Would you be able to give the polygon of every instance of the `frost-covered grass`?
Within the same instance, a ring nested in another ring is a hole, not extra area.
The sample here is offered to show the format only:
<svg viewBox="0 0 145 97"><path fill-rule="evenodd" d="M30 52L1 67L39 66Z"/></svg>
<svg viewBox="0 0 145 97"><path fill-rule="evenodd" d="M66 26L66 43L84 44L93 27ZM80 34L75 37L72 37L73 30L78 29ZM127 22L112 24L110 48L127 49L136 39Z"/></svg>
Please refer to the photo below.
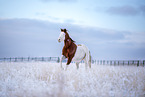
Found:
<svg viewBox="0 0 145 97"><path fill-rule="evenodd" d="M28 62L23 63L0 63L0 97L144 97L145 95L145 67L127 66L115 66L99 65L93 64L91 69L85 69L85 65L82 63L80 66L79 70L76 70L76 65L72 63L68 68L68 70L66 71L60 69L60 65L58 63L36 62Z"/></svg>

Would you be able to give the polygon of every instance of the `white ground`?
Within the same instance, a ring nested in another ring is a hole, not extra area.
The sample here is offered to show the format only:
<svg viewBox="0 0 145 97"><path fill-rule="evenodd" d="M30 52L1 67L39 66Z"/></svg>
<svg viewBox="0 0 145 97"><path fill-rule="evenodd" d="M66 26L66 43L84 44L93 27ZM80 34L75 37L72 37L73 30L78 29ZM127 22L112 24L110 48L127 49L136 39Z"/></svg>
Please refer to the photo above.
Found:
<svg viewBox="0 0 145 97"><path fill-rule="evenodd" d="M36 62L28 62L30 63L24 62L26 63L0 63L0 97L144 97L145 95L145 67L125 66L115 66L99 65L93 64L91 69L86 70L84 64L80 64L80 66L79 70L76 70L76 68L75 64L71 63L67 71L62 70L60 69L60 65L58 63Z"/></svg>

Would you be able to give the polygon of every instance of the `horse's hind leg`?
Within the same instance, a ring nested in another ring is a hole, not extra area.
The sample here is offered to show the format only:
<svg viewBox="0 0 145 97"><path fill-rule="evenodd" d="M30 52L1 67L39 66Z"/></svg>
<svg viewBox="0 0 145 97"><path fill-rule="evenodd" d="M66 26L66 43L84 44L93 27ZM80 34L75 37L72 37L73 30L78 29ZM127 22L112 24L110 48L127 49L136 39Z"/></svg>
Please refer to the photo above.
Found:
<svg viewBox="0 0 145 97"><path fill-rule="evenodd" d="M85 65L86 70L88 66L87 61L85 56L84 60L85 64Z"/></svg>
<svg viewBox="0 0 145 97"><path fill-rule="evenodd" d="M76 65L77 69L79 69L79 62L77 62Z"/></svg>

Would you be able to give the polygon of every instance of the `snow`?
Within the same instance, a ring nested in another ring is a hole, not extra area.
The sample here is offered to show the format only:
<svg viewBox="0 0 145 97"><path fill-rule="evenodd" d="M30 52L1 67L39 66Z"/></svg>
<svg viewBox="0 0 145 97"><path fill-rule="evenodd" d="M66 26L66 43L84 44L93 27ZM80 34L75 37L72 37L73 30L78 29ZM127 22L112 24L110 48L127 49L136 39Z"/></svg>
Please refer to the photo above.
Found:
<svg viewBox="0 0 145 97"><path fill-rule="evenodd" d="M117 66L99 65L93 64L91 70L90 68L86 69L85 70L85 65L81 62L80 67L77 71L75 63L71 63L68 68L67 71L62 70L60 67L59 63L36 62L1 62L0 65L0 97L144 97L145 95L145 67L127 66ZM65 65L64 62L63 65Z"/></svg>

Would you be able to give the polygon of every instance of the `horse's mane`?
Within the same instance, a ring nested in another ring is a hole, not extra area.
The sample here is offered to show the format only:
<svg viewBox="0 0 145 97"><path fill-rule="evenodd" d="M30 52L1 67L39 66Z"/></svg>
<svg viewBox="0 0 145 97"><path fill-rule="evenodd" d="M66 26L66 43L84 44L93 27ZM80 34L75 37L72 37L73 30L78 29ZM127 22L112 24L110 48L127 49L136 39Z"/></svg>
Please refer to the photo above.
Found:
<svg viewBox="0 0 145 97"><path fill-rule="evenodd" d="M75 41L70 38L71 41L74 42L75 42Z"/></svg>

